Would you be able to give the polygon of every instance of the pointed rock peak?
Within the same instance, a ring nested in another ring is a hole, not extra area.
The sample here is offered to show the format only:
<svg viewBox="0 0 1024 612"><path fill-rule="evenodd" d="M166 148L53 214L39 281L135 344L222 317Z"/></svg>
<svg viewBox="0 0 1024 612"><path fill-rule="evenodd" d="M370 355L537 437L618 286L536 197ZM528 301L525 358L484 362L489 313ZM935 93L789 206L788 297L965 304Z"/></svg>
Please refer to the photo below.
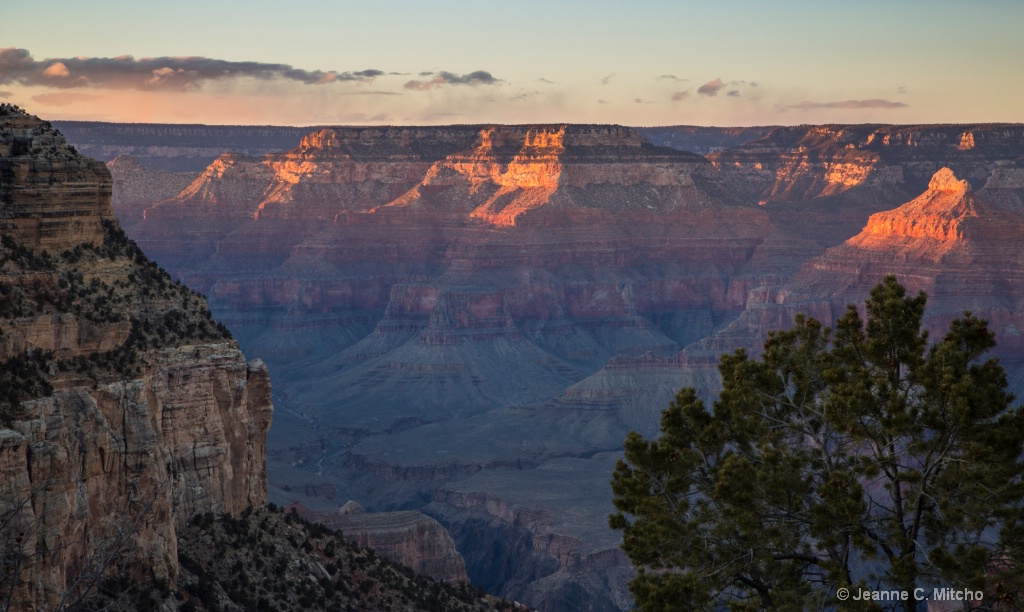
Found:
<svg viewBox="0 0 1024 612"><path fill-rule="evenodd" d="M958 180L953 171L946 166L935 173L929 183L929 190L951 193L968 193L972 190L967 180Z"/></svg>

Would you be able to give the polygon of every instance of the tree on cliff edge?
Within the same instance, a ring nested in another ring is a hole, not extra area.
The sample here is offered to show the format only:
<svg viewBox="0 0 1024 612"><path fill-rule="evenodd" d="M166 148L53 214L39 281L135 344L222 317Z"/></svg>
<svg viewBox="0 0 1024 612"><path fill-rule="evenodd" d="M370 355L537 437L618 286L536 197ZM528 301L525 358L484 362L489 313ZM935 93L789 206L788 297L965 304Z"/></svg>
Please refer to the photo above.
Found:
<svg viewBox="0 0 1024 612"><path fill-rule="evenodd" d="M1024 410L1012 407L1005 372L995 359L980 360L996 343L985 322L968 313L953 322L942 341L931 345L920 327L927 296L910 297L892 276L871 291L864 322L852 304L833 332L812 318L797 316L793 329L771 333L761 359L752 359L743 350L721 357L723 390L710 413L691 389L682 389L662 416L660 437L652 441L630 432L612 481L617 512L609 518L612 528L623 531L623 547L640 573L629 585L641 610L835 608L839 588L908 591L909 602L842 603L843 609L915 608L914 589L929 596L935 586L983 591L988 601L1016 607L1024 550Z"/></svg>

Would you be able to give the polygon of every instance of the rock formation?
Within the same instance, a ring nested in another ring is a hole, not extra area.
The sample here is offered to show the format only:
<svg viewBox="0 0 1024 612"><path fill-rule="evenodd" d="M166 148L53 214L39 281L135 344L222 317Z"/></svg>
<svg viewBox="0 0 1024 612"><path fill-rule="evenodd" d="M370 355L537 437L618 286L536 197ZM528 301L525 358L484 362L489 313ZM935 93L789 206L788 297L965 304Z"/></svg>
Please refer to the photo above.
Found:
<svg viewBox="0 0 1024 612"><path fill-rule="evenodd" d="M934 126L809 126L739 129L653 128L639 131L615 126L538 125L350 128L316 129L291 151L260 156L225 154L178 196L151 204L131 235L183 282L210 295L211 307L246 347L257 348L273 367L279 411L271 437L269 467L273 496L323 511L355 498L372 511L418 509L448 527L474 581L547 610L587 607L611 610L629 608L622 586L629 569L605 523L611 465L628 429L655 433L660 413L679 385L695 385L708 400L717 392L719 355L740 346L757 348L769 330L788 326L800 310L828 322L888 272L929 293L929 324L939 328L966 307L991 320L1017 391L1024 382L1021 342L1020 216L1024 210L1024 128L1018 125ZM707 158L646 143L643 133L672 146L715 149Z"/></svg>
<svg viewBox="0 0 1024 612"><path fill-rule="evenodd" d="M176 173L150 168L141 163L138 159L125 155L121 155L108 162L107 166L113 181L113 200L116 204L114 212L123 227L129 227L142 219L144 210L156 202L175 197L193 181L199 174L186 172Z"/></svg>
<svg viewBox="0 0 1024 612"><path fill-rule="evenodd" d="M925 291L929 296L924 325L941 334L950 321L967 310L990 321L996 334L997 352L1011 372L1021 367L1024 344L1019 330L1024 323L1024 260L1017 246L1024 235L1024 209L1008 210L990 202L984 190L975 194L967 180L960 179L948 167L936 171L923 194L893 209L873 214L860 233L804 263L800 271L780 286L754 294L746 310L725 329L686 350L693 355L711 350L718 352L740 347L760 347L768 330L784 326L798 312L808 313L829 325L844 312L847 304L861 302L864 295L887 275L893 275L912 292Z"/></svg>
<svg viewBox="0 0 1024 612"><path fill-rule="evenodd" d="M299 515L309 520L341 531L346 539L361 547L370 548L390 560L413 569L418 574L445 581L468 581L465 562L450 535L436 520L418 511L401 511L368 513L356 502L348 501L335 515L313 511L299 504L292 504L287 510L294 508Z"/></svg>
<svg viewBox="0 0 1024 612"><path fill-rule="evenodd" d="M268 371L259 360L247 363L229 333L211 319L203 298L173 281L126 239L113 218L110 177L103 164L78 155L50 125L9 105L0 106L0 214L3 236L0 258L0 511L4 570L0 586L18 609L50 609L73 602L93 581L110 574L174 583L178 572L175 530L199 512L237 512L266 503L266 438L272 411Z"/></svg>
<svg viewBox="0 0 1024 612"><path fill-rule="evenodd" d="M129 156L139 161L149 168L175 173L201 171L223 152L234 152L254 156L292 148L314 128L259 126L219 126L176 124L125 124L85 121L53 121L54 127L75 144L82 154L106 162L121 156Z"/></svg>

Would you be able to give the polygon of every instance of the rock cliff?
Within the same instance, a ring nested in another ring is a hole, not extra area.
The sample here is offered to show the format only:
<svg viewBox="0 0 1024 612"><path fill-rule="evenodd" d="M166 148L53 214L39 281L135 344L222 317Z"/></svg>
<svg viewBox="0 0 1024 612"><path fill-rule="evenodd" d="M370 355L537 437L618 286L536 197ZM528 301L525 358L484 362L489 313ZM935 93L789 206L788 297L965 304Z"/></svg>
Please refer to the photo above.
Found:
<svg viewBox="0 0 1024 612"><path fill-rule="evenodd" d="M213 321L202 297L173 281L124 236L113 218L110 177L103 164L78 155L50 125L11 106L0 106L0 217L3 221L0 260L0 511L4 567L0 586L18 609L51 609L71 603L105 574L173 583L177 576L176 529L199 512L237 512L266 503L266 441L272 410L268 371L259 360L247 363L226 329Z"/></svg>
<svg viewBox="0 0 1024 612"><path fill-rule="evenodd" d="M861 232L815 258L808 259L797 273L777 287L766 287L752 295L745 311L726 328L686 350L691 354L761 346L768 330L785 326L797 312L808 313L829 325L842 314L849 303L856 303L887 275L893 275L912 292L925 291L929 296L924 325L941 334L950 321L967 310L990 321L997 340L996 352L1011 372L1021 367L1024 342L1019 330L1024 326L1024 261L1017 246L1024 235L1024 208L1007 209L991 201L986 190L974 192L967 180L961 179L949 168L941 168L934 174L923 193L896 208L871 215Z"/></svg>
<svg viewBox="0 0 1024 612"><path fill-rule="evenodd" d="M655 433L660 413L679 385L695 385L708 400L717 392L719 355L740 346L758 347L768 330L788 326L800 310L828 322L888 272L931 294L929 321L938 326L967 307L993 321L1013 381L1024 381L1020 336L1019 217L1024 209L1024 128L1018 125L940 126L803 126L749 129L629 128L559 125L317 129L290 151L256 157L228 154L178 196L152 205L131 231L140 244L184 282L210 295L211 307L246 347L257 347L274 369L277 413L268 466L275 499L325 510L356 498L372 511L420 509L449 528L475 582L546 608L628 609L622 586L629 570L605 528L607 481L627 430ZM648 144L642 133L672 146L716 148L707 158Z"/></svg>
<svg viewBox="0 0 1024 612"><path fill-rule="evenodd" d="M147 167L136 158L126 155L121 155L108 162L107 166L113 182L113 195L112 200L115 204L114 212L123 228L129 227L142 219L144 210L156 202L175 197L198 177L198 173L183 172L177 173Z"/></svg>
<svg viewBox="0 0 1024 612"><path fill-rule="evenodd" d="M85 121L54 121L53 125L85 155L106 162L121 156L129 156L141 161L146 167L174 173L201 171L223 152L234 152L254 156L293 148L312 128L264 126L220 126L177 124L125 124Z"/></svg>
<svg viewBox="0 0 1024 612"><path fill-rule="evenodd" d="M295 508L298 514L304 518L342 532L347 540L363 548L370 548L390 560L408 567L421 575L444 581L468 581L465 562L448 532L434 519L418 511L403 511L367 513L357 502L349 501L334 514L313 511L299 504L294 504L287 509Z"/></svg>

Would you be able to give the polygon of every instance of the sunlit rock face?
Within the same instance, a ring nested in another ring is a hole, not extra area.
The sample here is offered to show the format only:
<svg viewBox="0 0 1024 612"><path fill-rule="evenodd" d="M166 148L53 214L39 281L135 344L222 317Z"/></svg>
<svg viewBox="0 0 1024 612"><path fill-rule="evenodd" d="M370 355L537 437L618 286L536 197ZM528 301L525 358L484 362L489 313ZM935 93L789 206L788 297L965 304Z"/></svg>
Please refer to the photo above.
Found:
<svg viewBox="0 0 1024 612"><path fill-rule="evenodd" d="M974 192L967 180L960 179L952 170L943 167L933 175L926 190L915 198L891 210L873 214L859 234L805 262L798 272L779 287L757 293L737 320L700 344L725 349L761 345L767 330L785 325L798 312L806 312L829 325L844 313L848 303L861 303L871 288L887 275L893 275L912 292L924 291L930 296L924 324L936 334L943 334L952 319L967 311L989 320L998 344L996 352L1012 372L1021 366L1024 347L1024 286L1024 258L1018 246L1024 237L1024 208L1012 210L993 202L987 190ZM697 346L687 349L697 353Z"/></svg>
<svg viewBox="0 0 1024 612"><path fill-rule="evenodd" d="M766 203L807 200L837 195L856 187L906 186L909 195L920 193L939 169L948 167L973 184L983 184L1000 162L1018 157L1020 144L1024 139L1024 129L1019 125L989 124L969 127L950 125L895 126L862 125L802 126L775 128L762 138L708 156L728 176L740 179L751 195Z"/></svg>
<svg viewBox="0 0 1024 612"><path fill-rule="evenodd" d="M951 169L943 168L934 175L925 193L897 209L872 215L861 234L851 239L850 244L867 248L874 246L888 247L895 239L920 238L950 244L964 239L962 226L965 220L978 218L978 211L970 186L966 180L957 180Z"/></svg>
<svg viewBox="0 0 1024 612"><path fill-rule="evenodd" d="M1022 126L816 126L728 129L648 128L663 141L717 149L707 158L651 145L629 127L554 125L411 128L331 128L312 132L297 149L248 160L248 171L208 172L203 191L248 190L252 198L235 204L207 204L190 192L151 206L133 236L185 281L209 294L212 308L230 324L243 344L268 359L283 406L270 442L271 498L331 512L350 498L373 510L422 509L450 529L472 580L545 609L629 609L623 585L630 571L606 525L609 473L628 429L655 434L661 411L681 385L693 385L710 401L720 385L716 365L722 352L760 346L769 330L787 327L799 311L830 323L888 273L931 295L928 325L937 329L966 307L992 320L1014 381L1024 380L1024 365L1009 359L1021 352L1020 254L1024 140Z"/></svg>
<svg viewBox="0 0 1024 612"><path fill-rule="evenodd" d="M725 180L746 197L772 210L773 218L806 235L816 236L826 247L838 244L858 232L871 214L888 210L915 197L925 190L936 172L945 166L978 189L999 173L1001 167L1019 158L1024 141L1024 129L1020 125L988 124L975 126L939 125L898 126L888 125L856 125L798 126L773 128L761 138L708 155ZM1017 195L1007 192L1004 196L1012 200Z"/></svg>

